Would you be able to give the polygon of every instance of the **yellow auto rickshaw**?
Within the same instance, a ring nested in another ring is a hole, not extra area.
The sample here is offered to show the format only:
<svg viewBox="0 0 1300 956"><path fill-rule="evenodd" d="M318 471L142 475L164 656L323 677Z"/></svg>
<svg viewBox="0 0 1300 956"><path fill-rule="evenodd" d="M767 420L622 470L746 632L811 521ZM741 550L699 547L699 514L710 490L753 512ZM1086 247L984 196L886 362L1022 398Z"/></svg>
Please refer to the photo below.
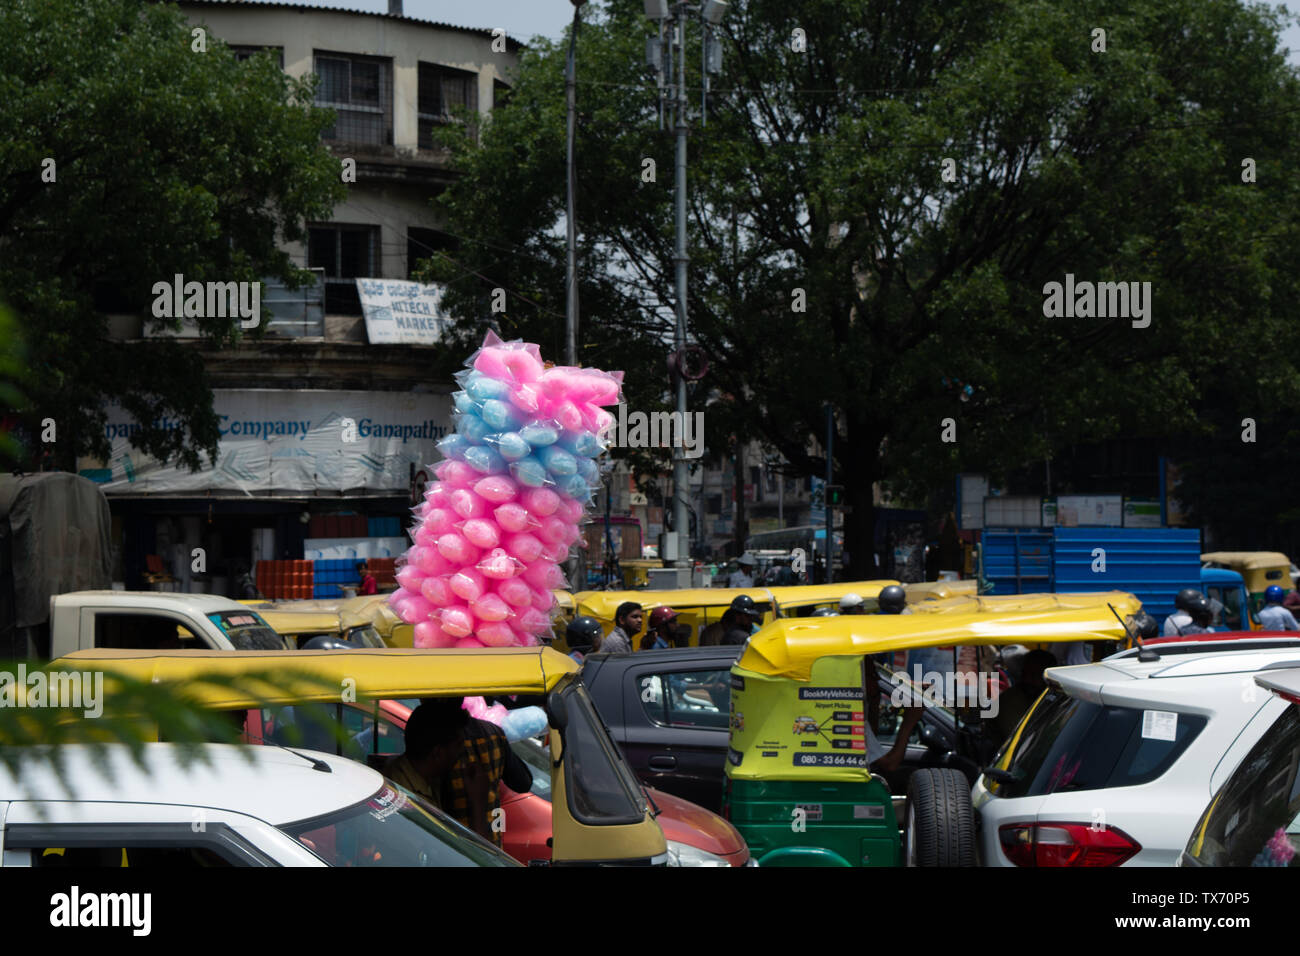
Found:
<svg viewBox="0 0 1300 956"><path fill-rule="evenodd" d="M865 602L873 602L883 588L901 583L891 579L883 579L811 585L777 586L767 588L777 602L781 617L807 617L820 608L828 608L838 611L840 599L846 594L854 593L863 598ZM867 610L874 610L874 603L869 603Z"/></svg>
<svg viewBox="0 0 1300 956"><path fill-rule="evenodd" d="M734 598L741 594L749 595L763 615L762 624L777 617L776 603L771 590L757 587L742 589L721 588L621 591L586 591L573 594L576 615L593 617L601 623L604 633L608 634L615 626L614 615L620 604L630 601L640 605L646 613L642 629L629 637L635 651L648 623L649 613L655 607L666 606L678 611L678 626L683 632L683 641L690 646L698 646L703 628L720 620ZM558 638L555 647L562 646Z"/></svg>
<svg viewBox="0 0 1300 956"><path fill-rule="evenodd" d="M577 677L578 664L552 649L534 647L463 650L381 649L276 652L268 651L141 651L100 649L75 652L54 662L60 670L102 673L105 697L111 708L114 678L123 677L137 683L170 686L212 710L235 712L275 706L320 703L334 705L341 726L346 708L372 710L377 725L379 700L443 696L534 695L543 699L548 720L551 757L553 861L556 865L667 865L667 843L642 790ZM88 737L95 740L96 720L69 716L86 724ZM155 728L157 739L166 739L167 727Z"/></svg>
<svg viewBox="0 0 1300 956"><path fill-rule="evenodd" d="M1069 642L1127 642L1129 629L1106 606L1096 604L1085 608L1037 612L900 615L855 615L779 619L752 636L731 671L730 738L725 771L724 814L739 830L761 866L974 865L975 837L970 795L971 777L991 760L999 742L988 729L996 712L995 675L983 672L934 674L949 684L925 690L879 659L906 651L952 646L1054 645ZM892 791L885 777L868 769L874 747L892 745L906 714L921 710L919 737L925 756L907 769L907 796Z"/></svg>
<svg viewBox="0 0 1300 956"><path fill-rule="evenodd" d="M1203 565L1235 571L1242 575L1251 605L1250 609L1256 616L1264 603L1264 593L1268 586L1277 585L1287 591L1294 589L1290 574L1291 562L1287 555L1279 552L1231 552L1221 551L1200 554Z"/></svg>

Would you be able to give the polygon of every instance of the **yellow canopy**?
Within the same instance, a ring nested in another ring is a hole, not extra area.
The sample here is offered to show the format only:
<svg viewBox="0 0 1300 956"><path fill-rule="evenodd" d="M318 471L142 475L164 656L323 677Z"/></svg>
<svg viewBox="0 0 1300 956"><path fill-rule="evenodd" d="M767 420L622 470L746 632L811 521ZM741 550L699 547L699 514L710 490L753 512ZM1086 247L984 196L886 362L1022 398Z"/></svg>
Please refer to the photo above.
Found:
<svg viewBox="0 0 1300 956"><path fill-rule="evenodd" d="M243 709L266 705L338 701L345 692L354 692L356 699L384 699L452 695L545 694L564 677L580 670L575 661L550 647L433 650L397 648L291 652L196 650L153 651L102 649L75 651L51 665L67 670L92 670L158 684L176 684L211 709ZM227 687L203 683L208 678L231 680L247 678L243 687ZM258 675L272 676L282 687L269 688L258 686Z"/></svg>
<svg viewBox="0 0 1300 956"><path fill-rule="evenodd" d="M943 600L929 600L908 606L911 613L1014 613L1086 609L1094 607L1103 608L1107 604L1112 605L1121 617L1136 613L1141 607L1140 601L1130 593L1118 591L1099 592L1040 593L1017 595L957 597Z"/></svg>
<svg viewBox="0 0 1300 956"><path fill-rule="evenodd" d="M978 582L972 579L967 580L922 582L903 585L909 606L930 600L942 600L967 596L976 596L978 592Z"/></svg>
<svg viewBox="0 0 1300 956"><path fill-rule="evenodd" d="M828 656L866 655L927 646L1032 644L1054 642L1125 640L1128 635L1121 623L1104 605L1074 610L1011 614L847 615L824 618L781 618L767 625L751 637L735 667L759 674L808 681L813 662Z"/></svg>
<svg viewBox="0 0 1300 956"><path fill-rule="evenodd" d="M607 621L612 621L617 607L625 601L635 602L646 610L661 606L667 606L679 610L686 608L713 607L726 608L737 595L747 594L758 604L774 602L772 591L762 588L737 589L725 588L698 588L693 589L659 590L584 591L573 594L577 614L590 616Z"/></svg>
<svg viewBox="0 0 1300 956"><path fill-rule="evenodd" d="M292 611L280 609L268 610L259 609L258 614L278 633L285 636L312 633L323 633L338 634L341 630L339 613L314 610L296 610Z"/></svg>
<svg viewBox="0 0 1300 956"><path fill-rule="evenodd" d="M887 586L900 584L897 580L887 579L850 582L837 582L829 584L772 587L767 589L781 607L797 607L812 604L826 604L839 601L845 594L854 593L865 599L873 599Z"/></svg>
<svg viewBox="0 0 1300 956"><path fill-rule="evenodd" d="M1245 569L1249 570L1278 567L1282 567L1289 572L1291 561L1285 553L1264 551L1248 552L1223 552L1202 553L1200 557L1203 562L1210 562L1223 565L1233 569Z"/></svg>

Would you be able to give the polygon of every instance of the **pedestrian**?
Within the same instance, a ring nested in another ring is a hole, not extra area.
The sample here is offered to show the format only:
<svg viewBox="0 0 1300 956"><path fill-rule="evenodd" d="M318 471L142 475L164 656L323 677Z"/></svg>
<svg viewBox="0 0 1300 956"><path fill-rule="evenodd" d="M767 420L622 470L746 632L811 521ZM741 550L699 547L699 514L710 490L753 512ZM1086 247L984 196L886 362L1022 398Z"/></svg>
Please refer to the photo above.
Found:
<svg viewBox="0 0 1300 956"><path fill-rule="evenodd" d="M1162 634L1167 637L1180 635L1186 632L1186 628L1192 623L1190 608L1192 602L1203 597L1200 591L1194 588L1186 588L1179 591L1175 598L1175 613L1167 617L1163 627Z"/></svg>
<svg viewBox="0 0 1300 956"><path fill-rule="evenodd" d="M566 626L565 639L570 651L570 656L577 662L581 664L586 654L593 653L601 647L602 629L597 619L587 616L578 616Z"/></svg>
<svg viewBox="0 0 1300 956"><path fill-rule="evenodd" d="M368 565L365 561L361 561L356 566L360 581L360 585L358 591L358 595L373 595L377 593L377 580L369 570Z"/></svg>
<svg viewBox="0 0 1300 956"><path fill-rule="evenodd" d="M1265 605L1259 612L1259 619L1264 629L1277 631L1288 630L1300 630L1300 626L1292 612L1284 606L1285 594L1282 588L1277 585L1270 585L1265 591L1264 599Z"/></svg>
<svg viewBox="0 0 1300 956"><path fill-rule="evenodd" d="M741 555L738 561L739 568L729 576L727 586L731 588L752 588L754 584L753 572L757 564L756 559L752 552L747 551Z"/></svg>
<svg viewBox="0 0 1300 956"><path fill-rule="evenodd" d="M450 770L464 749L463 728L455 721L439 720L434 709L421 703L409 715L404 731L404 753L389 758L383 769L384 776L441 809L441 779ZM484 773L467 783L467 791L486 801L487 778Z"/></svg>
<svg viewBox="0 0 1300 956"><path fill-rule="evenodd" d="M678 615L672 608L663 606L652 609L646 635L641 639L640 650L663 649L675 646L675 626Z"/></svg>
<svg viewBox="0 0 1300 956"><path fill-rule="evenodd" d="M1293 616L1300 612L1300 590L1292 590L1286 594L1283 602L1283 606L1292 612Z"/></svg>
<svg viewBox="0 0 1300 956"><path fill-rule="evenodd" d="M644 617L643 609L638 603L629 601L620 604L615 613L615 627L601 642L600 648L603 653L616 654L630 654L633 650L631 640L642 628Z"/></svg>
<svg viewBox="0 0 1300 956"><path fill-rule="evenodd" d="M744 594L735 597L721 619L722 631L719 643L723 645L744 645L754 631L762 615L752 598Z"/></svg>

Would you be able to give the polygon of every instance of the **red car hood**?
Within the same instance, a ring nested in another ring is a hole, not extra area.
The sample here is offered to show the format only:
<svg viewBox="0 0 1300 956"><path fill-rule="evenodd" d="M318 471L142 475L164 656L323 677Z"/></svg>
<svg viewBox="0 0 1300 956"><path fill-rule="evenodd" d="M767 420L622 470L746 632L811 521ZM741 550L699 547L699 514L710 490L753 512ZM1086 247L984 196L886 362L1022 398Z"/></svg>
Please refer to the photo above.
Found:
<svg viewBox="0 0 1300 956"><path fill-rule="evenodd" d="M686 844L727 859L735 865L744 865L749 855L747 846L738 831L723 817L695 804L665 792L646 787L646 791L661 812L656 818L667 839Z"/></svg>

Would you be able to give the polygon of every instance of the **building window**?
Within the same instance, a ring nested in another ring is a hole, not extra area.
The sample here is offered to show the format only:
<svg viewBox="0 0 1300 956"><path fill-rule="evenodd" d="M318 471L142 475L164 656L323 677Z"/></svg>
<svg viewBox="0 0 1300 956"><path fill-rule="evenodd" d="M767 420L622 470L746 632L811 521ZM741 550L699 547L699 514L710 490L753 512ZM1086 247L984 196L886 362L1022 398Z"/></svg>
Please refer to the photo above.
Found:
<svg viewBox="0 0 1300 956"><path fill-rule="evenodd" d="M329 53L315 55L315 69L321 80L316 95L316 105L334 109L337 113L336 124L323 133L325 140L376 145L392 145L392 98L391 65L388 59Z"/></svg>
<svg viewBox="0 0 1300 956"><path fill-rule="evenodd" d="M453 111L461 107L475 112L478 107L477 91L478 77L476 73L420 62L418 66L418 147L427 149L434 148L433 131L436 126L444 125L453 121Z"/></svg>
<svg viewBox="0 0 1300 956"><path fill-rule="evenodd" d="M493 109L504 106L507 104L511 91L511 87L507 84L499 80L493 80Z"/></svg>
<svg viewBox="0 0 1300 956"><path fill-rule="evenodd" d="M449 251L455 247L455 240L450 236L437 230L417 227L410 227L407 232L408 277L412 278L419 260L433 258L436 252L443 250Z"/></svg>
<svg viewBox="0 0 1300 956"><path fill-rule="evenodd" d="M238 61L242 62L263 51L269 51L281 70L283 70L283 48L270 46L231 45L230 48Z"/></svg>
<svg viewBox="0 0 1300 956"><path fill-rule="evenodd" d="M325 314L346 315L362 315L354 278L376 277L379 273L379 230L378 226L331 223L310 226L308 240L308 267L323 269L325 280Z"/></svg>

